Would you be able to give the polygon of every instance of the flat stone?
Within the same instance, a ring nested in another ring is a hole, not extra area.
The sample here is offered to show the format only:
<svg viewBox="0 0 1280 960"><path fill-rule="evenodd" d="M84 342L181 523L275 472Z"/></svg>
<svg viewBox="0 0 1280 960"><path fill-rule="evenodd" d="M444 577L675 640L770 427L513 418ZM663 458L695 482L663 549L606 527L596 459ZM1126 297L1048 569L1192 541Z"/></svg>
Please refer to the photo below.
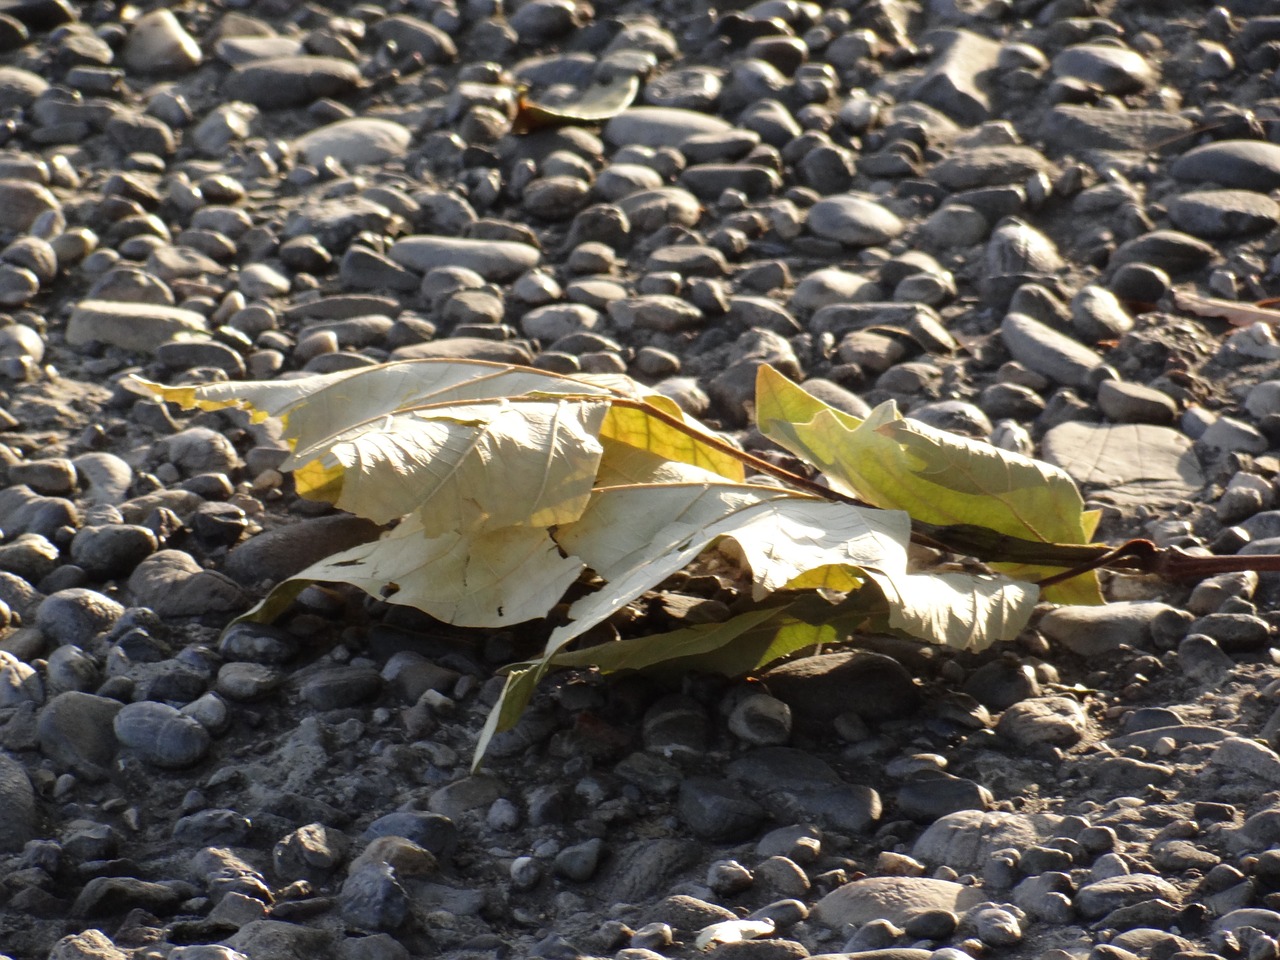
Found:
<svg viewBox="0 0 1280 960"><path fill-rule="evenodd" d="M1044 744L1062 746L1072 746L1082 740L1087 724L1087 717L1079 702L1069 697L1053 696L1023 700L1006 709L997 724L996 731L1003 738L1024 749Z"/></svg>
<svg viewBox="0 0 1280 960"><path fill-rule="evenodd" d="M1040 620L1039 629L1051 640L1060 644L1080 656L1091 657L1114 651L1120 644L1138 648L1149 646L1151 637L1151 624L1158 617L1173 609L1162 602L1131 601L1110 603L1100 606L1063 606L1050 611Z"/></svg>
<svg viewBox="0 0 1280 960"><path fill-rule="evenodd" d="M308 132L294 142L294 150L309 164L319 165L331 157L348 169L359 166L376 164L402 156L407 152L412 138L411 130L398 123L380 118L359 117L335 122Z"/></svg>
<svg viewBox="0 0 1280 960"><path fill-rule="evenodd" d="M1194 124L1190 119L1167 111L1147 109L1108 109L1060 103L1042 115L1038 134L1050 146L1062 151L1074 153L1084 149L1146 152L1172 142L1192 132Z"/></svg>
<svg viewBox="0 0 1280 960"><path fill-rule="evenodd" d="M966 886L950 881L921 877L889 877L869 877L844 884L825 896L814 906L812 916L828 927L841 930L846 924L861 925L876 920L885 920L899 927L916 915L932 910L946 910L956 913L962 913L986 899L985 892L979 887Z"/></svg>
<svg viewBox="0 0 1280 960"><path fill-rule="evenodd" d="M1114 421L1124 423L1147 423L1159 425L1169 425L1175 421L1178 411L1176 401L1166 393L1144 385L1109 379L1099 384L1097 396L1098 406L1105 416Z"/></svg>
<svg viewBox="0 0 1280 960"><path fill-rule="evenodd" d="M1102 425L1079 422L1068 422L1052 428L1042 438L1041 453L1044 460L1066 470L1078 484L1100 488L1108 500L1125 507L1162 505L1183 500L1203 488L1205 477L1188 438L1171 428L1141 424Z"/></svg>
<svg viewBox="0 0 1280 960"><path fill-rule="evenodd" d="M1280 187L1280 145L1260 140L1222 140L1195 147L1181 156L1172 164L1171 173L1178 179L1199 183L1214 183L1223 187L1259 191L1269 191Z"/></svg>
<svg viewBox="0 0 1280 960"><path fill-rule="evenodd" d="M89 343L98 342L137 352L153 352L159 345L183 336L199 336L206 332L206 322L201 314L177 306L97 300L82 300L74 307L66 329L66 340L73 346L82 346Z"/></svg>
<svg viewBox="0 0 1280 960"><path fill-rule="evenodd" d="M768 671L763 678L768 689L791 708L797 716L814 721L829 722L850 710L867 720L885 720L910 716L920 704L920 693L907 669L893 658L867 651L845 651L797 659Z"/></svg>
<svg viewBox="0 0 1280 960"><path fill-rule="evenodd" d="M878 203L871 196L850 193L824 198L810 208L807 221L810 230L816 235L849 246L871 246L883 243L901 234L906 226L899 217Z"/></svg>
<svg viewBox="0 0 1280 960"><path fill-rule="evenodd" d="M608 121L604 130L604 140L615 146L635 145L652 147L677 146L685 139L694 136L728 132L732 127L728 122L715 116L697 111L677 108L641 106L628 108Z"/></svg>
<svg viewBox="0 0 1280 960"><path fill-rule="evenodd" d="M388 255L393 261L421 273L425 273L437 267L452 266L473 270L487 280L508 281L537 266L542 256L537 248L519 242L482 240L424 235L403 237L392 245Z"/></svg>
<svg viewBox="0 0 1280 960"><path fill-rule="evenodd" d="M959 191L1003 184L1021 183L1036 173L1053 173L1054 165L1041 153L1032 147L1014 144L999 146L983 146L957 151L930 169L930 176L948 190Z"/></svg>
<svg viewBox="0 0 1280 960"><path fill-rule="evenodd" d="M333 57L313 56L300 56L250 62L234 69L223 82L221 92L226 99L246 102L262 109L276 110L304 106L324 97L342 97L357 89L362 81L358 67L349 61Z"/></svg>

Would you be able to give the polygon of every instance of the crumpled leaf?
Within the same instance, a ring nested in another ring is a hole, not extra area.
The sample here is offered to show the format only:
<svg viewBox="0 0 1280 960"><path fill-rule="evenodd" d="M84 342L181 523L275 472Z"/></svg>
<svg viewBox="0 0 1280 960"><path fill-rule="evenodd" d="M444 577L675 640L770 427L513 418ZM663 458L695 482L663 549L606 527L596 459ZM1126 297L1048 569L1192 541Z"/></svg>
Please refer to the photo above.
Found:
<svg viewBox="0 0 1280 960"><path fill-rule="evenodd" d="M586 506L602 451L596 436L607 413L607 400L549 400L525 402L487 401L451 405L385 416L374 428L366 424L326 438L307 448L298 447L282 468L294 470L299 493L321 493L336 506L383 524L420 508L426 529L435 535L460 526L460 519L476 513L486 529L514 526L547 527L576 518Z"/></svg>
<svg viewBox="0 0 1280 960"><path fill-rule="evenodd" d="M828 406L768 366L761 366L757 382L757 418L761 432L822 471L834 489L885 509L904 509L916 520L935 525L972 524L1015 537L1049 543L1088 543L1097 518L1085 512L1082 497L1069 475L1057 467L900 417L893 401L878 406L864 422ZM1095 572L1047 588L1045 597L1057 602L1083 604L1103 602ZM1061 568L993 564L994 568L1021 580L1039 580L1059 572Z"/></svg>
<svg viewBox="0 0 1280 960"><path fill-rule="evenodd" d="M342 551L311 565L275 589L291 599L300 584L317 581L348 583L393 604L413 606L440 620L463 627L504 627L545 616L581 573L584 564L576 558L563 556L546 529L516 526L486 531L450 531L437 536L428 535L416 513L378 540ZM262 606L277 606L269 596Z"/></svg>
<svg viewBox="0 0 1280 960"><path fill-rule="evenodd" d="M1041 591L1033 584L1004 577L961 573L937 573L888 576L870 569L866 573L886 597L889 627L913 637L934 641L959 650L981 650L995 642L1014 639L1028 623Z"/></svg>
<svg viewBox="0 0 1280 960"><path fill-rule="evenodd" d="M571 623L554 631L546 647L549 655L686 565L720 537L732 538L750 564L758 598L780 588L810 568L832 564L904 566L910 518L893 512L863 510L780 489L749 485L684 483L659 486L633 486L597 490L581 519L560 529L555 536L565 551L579 557L609 584L608 588L581 598L570 607Z"/></svg>

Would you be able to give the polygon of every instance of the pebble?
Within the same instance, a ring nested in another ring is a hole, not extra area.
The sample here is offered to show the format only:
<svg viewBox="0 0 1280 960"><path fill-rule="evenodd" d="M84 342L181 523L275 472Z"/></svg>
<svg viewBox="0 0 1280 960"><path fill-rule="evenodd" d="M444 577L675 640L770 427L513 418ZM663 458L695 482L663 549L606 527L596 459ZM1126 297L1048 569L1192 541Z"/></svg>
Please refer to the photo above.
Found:
<svg viewBox="0 0 1280 960"><path fill-rule="evenodd" d="M330 160L335 161L348 170L363 166L377 164L403 156L407 152L412 134L406 127L393 121L375 118L351 118L322 126L305 134L294 142L293 149L308 164L319 166Z"/></svg>
<svg viewBox="0 0 1280 960"><path fill-rule="evenodd" d="M1000 325L1001 339L1012 357L1029 369L1065 386L1081 387L1089 384L1092 371L1102 366L1102 360L1093 350L1073 339L1026 315L1009 312Z"/></svg>
<svg viewBox="0 0 1280 960"><path fill-rule="evenodd" d="M1269 191L1280 186L1280 146L1265 141L1224 139L1192 148L1176 160L1169 170L1175 178L1196 183L1214 183L1226 188Z"/></svg>
<svg viewBox="0 0 1280 960"><path fill-rule="evenodd" d="M75 306L67 325L67 341L75 347L97 342L136 352L153 352L158 346L181 336L205 333L206 321L201 314L176 306L101 300L82 300Z"/></svg>
<svg viewBox="0 0 1280 960"><path fill-rule="evenodd" d="M1174 609L1163 603L1130 601L1113 603L1098 607L1075 606L1061 606L1047 613L1040 621L1039 628L1048 638L1080 656L1097 656L1114 650L1121 645L1140 648L1150 645L1152 625L1156 618Z"/></svg>
<svg viewBox="0 0 1280 960"><path fill-rule="evenodd" d="M913 916L927 911L944 910L961 913L983 900L981 890L949 881L920 877L871 877L845 884L823 897L813 908L813 917L828 927L839 929L846 924L862 925L875 920L886 920L898 926L910 920Z"/></svg>
<svg viewBox="0 0 1280 960"><path fill-rule="evenodd" d="M810 208L807 220L808 227L817 236L849 246L872 246L886 242L901 234L906 227L900 219L869 196L856 194L844 194L823 199Z"/></svg>
<svg viewBox="0 0 1280 960"><path fill-rule="evenodd" d="M541 257L537 249L526 244L510 241L485 241L448 237L419 235L401 238L392 245L388 254L392 260L417 272L424 273L441 266L456 266L473 270L487 280L511 280L538 265Z"/></svg>
<svg viewBox="0 0 1280 960"><path fill-rule="evenodd" d="M113 729L120 744L132 750L147 763L167 769L183 769L198 763L207 753L211 745L211 737L203 725L167 704L150 701L142 701L124 706L113 718Z"/></svg>

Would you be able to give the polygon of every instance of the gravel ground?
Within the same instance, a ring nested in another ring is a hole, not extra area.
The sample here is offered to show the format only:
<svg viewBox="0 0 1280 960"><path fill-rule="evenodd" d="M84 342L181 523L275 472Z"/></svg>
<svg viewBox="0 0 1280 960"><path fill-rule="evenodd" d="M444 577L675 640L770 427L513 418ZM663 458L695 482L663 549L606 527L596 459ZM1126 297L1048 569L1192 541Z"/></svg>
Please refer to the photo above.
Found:
<svg viewBox="0 0 1280 960"><path fill-rule="evenodd" d="M196 0L176 6L0 0L0 471L0 952L13 960L502 960L506 958L963 960L967 957L1274 960L1280 953L1279 575L1234 574L1183 587L1138 576L1108 577L1109 607L1048 609L1016 643L973 657L874 636L745 682L556 676L474 776L467 765L502 665L539 644L539 625L479 637L343 591L311 586L277 626L224 626L282 578L377 531L294 496L278 429L234 413L182 414L124 388L128 373L177 384L338 371L404 357L478 358L564 372L626 372L769 456L748 418L756 368L767 361L854 415L891 398L914 418L1062 465L1103 512L1101 535L1217 553L1280 553L1280 344L1268 323L1233 326L1223 309L1280 294L1280 6L1261 0L1207 6L1134 0L771 0L724 11L693 1L414 0L388 5ZM636 105L603 123L520 131L516 91L549 106L623 88L639 77ZM692 577L634 608L630 628L660 628L717 590Z"/></svg>

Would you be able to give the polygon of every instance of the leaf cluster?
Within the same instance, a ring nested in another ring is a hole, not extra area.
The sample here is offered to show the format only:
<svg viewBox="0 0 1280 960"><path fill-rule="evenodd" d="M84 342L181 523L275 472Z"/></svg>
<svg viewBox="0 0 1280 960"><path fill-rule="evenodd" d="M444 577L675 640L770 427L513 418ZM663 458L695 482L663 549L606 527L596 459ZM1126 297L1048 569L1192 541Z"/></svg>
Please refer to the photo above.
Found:
<svg viewBox="0 0 1280 960"><path fill-rule="evenodd" d="M382 538L332 555L281 584L245 617L271 620L311 581L342 582L461 627L502 627L546 617L589 572L592 587L572 602L537 659L512 665L476 751L477 763L494 733L514 725L544 674L553 668L594 666L605 673L658 667L747 673L807 647L844 640L857 630L889 631L970 651L1019 634L1041 592L1033 582L1060 568L1009 563L994 573L916 571L908 563L913 519L934 525L967 525L1030 542L1087 544L1096 523L1070 478L1058 468L902 418L892 403L882 404L864 421L832 408L765 365L758 374L756 413L760 432L822 473L827 489L808 481L788 486L746 472L769 467L686 415L671 401L623 376L561 376L533 369L474 361L421 360L277 381L170 387L139 381L147 389L186 408L245 408L256 418L278 417L292 452L281 468L293 471L297 492L387 526ZM750 573L750 595L728 620L583 648L574 642L710 550L725 551ZM1063 602L1101 602L1095 573L1046 587L1046 597Z"/></svg>

